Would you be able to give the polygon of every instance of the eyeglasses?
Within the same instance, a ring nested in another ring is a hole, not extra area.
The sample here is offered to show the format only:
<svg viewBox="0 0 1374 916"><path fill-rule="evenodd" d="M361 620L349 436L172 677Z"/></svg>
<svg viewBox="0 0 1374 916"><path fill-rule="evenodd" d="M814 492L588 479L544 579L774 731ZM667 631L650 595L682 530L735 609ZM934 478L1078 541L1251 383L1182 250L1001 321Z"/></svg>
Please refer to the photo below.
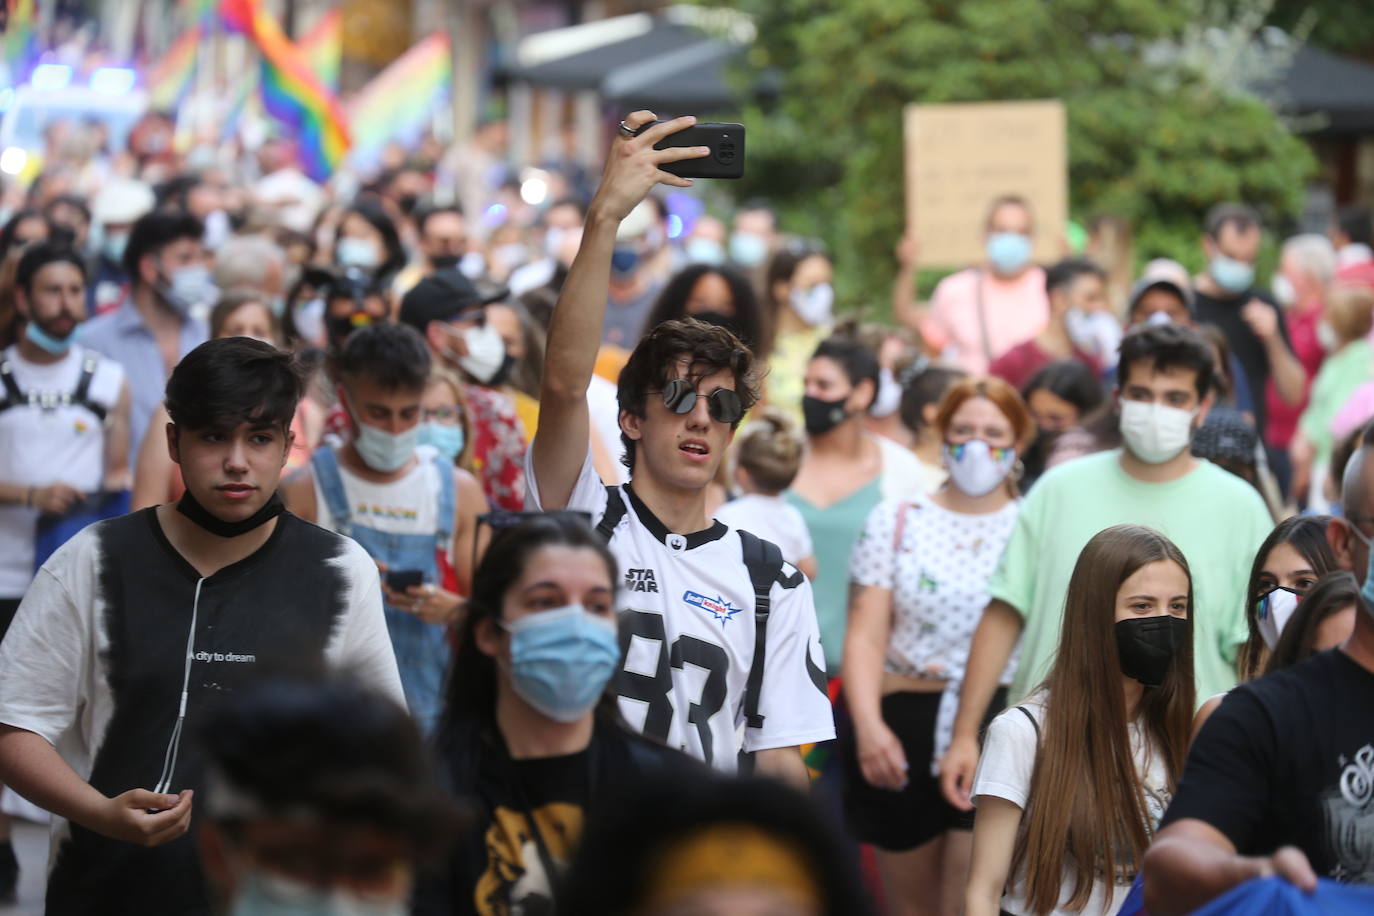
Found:
<svg viewBox="0 0 1374 916"><path fill-rule="evenodd" d="M708 402L708 413L714 421L733 425L743 417L743 408L738 394L731 389L719 388L707 395L696 392L693 384L689 379L679 378L671 381L663 388L661 393L665 407L676 414L683 415L689 414L695 407L697 398L706 398Z"/></svg>
<svg viewBox="0 0 1374 916"><path fill-rule="evenodd" d="M422 421L432 421L451 425L460 423L462 414L461 409L456 407L443 407L422 410Z"/></svg>

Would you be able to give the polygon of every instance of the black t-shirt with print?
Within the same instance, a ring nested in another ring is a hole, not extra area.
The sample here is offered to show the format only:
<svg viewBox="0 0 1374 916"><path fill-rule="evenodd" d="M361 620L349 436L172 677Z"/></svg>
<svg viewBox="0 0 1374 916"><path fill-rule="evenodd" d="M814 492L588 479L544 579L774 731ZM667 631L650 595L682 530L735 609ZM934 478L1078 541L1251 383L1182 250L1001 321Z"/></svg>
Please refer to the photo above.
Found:
<svg viewBox="0 0 1374 916"><path fill-rule="evenodd" d="M1258 289L1252 289L1234 298L1216 298L1198 290L1194 290L1194 314L1199 323L1213 325L1222 331L1233 353L1244 371L1251 396L1258 430L1263 436L1266 422L1266 391L1272 368L1263 343L1243 318L1243 308L1253 299L1257 299L1273 310L1278 318L1279 332L1287 345L1290 339L1280 307L1269 293Z"/></svg>
<svg viewBox="0 0 1374 916"><path fill-rule="evenodd" d="M511 761L499 736L467 729L462 736L443 743L442 764L452 791L470 806L474 821L449 862L418 880L413 910L416 916L471 914L478 916L536 916L552 912L553 887L569 865L585 823L600 802L613 801L644 780L705 778L701 765L682 754L599 719L590 746L580 753L548 758Z"/></svg>
<svg viewBox="0 0 1374 916"><path fill-rule="evenodd" d="M1200 819L1224 833L1242 855L1267 856L1286 844L1302 849L1318 874L1352 883L1374 883L1374 674L1338 650L1331 650L1297 666L1233 689L1201 730L1191 750L1182 780L1161 826L1186 818Z"/></svg>
<svg viewBox="0 0 1374 916"><path fill-rule="evenodd" d="M110 798L136 787L153 789L174 749L171 791L202 789L205 765L194 734L207 711L221 697L269 673L321 670L336 663L359 662L358 676L370 684L395 683L395 666L381 616L375 566L355 543L284 512L270 536L256 552L204 579L170 543L158 523L155 509L149 509L90 526L47 562L29 591L0 652L0 721L41 734L59 749L89 761L89 784ZM152 848L111 839L72 822L62 826L49 875L46 903L47 914L208 914L213 910L192 834ZM193 613L196 623L183 733L173 749ZM191 832L204 800L196 793Z"/></svg>

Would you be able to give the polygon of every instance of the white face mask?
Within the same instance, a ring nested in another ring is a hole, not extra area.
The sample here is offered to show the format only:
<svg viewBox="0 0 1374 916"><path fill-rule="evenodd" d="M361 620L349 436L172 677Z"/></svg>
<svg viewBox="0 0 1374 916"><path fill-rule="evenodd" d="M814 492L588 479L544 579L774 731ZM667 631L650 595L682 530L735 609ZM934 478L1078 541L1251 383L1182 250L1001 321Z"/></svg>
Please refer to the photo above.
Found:
<svg viewBox="0 0 1374 916"><path fill-rule="evenodd" d="M1284 273L1276 273L1272 279L1271 287L1275 298L1282 307L1289 308L1295 304L1297 299L1296 291L1292 283Z"/></svg>
<svg viewBox="0 0 1374 916"><path fill-rule="evenodd" d="M942 454L952 482L966 495L977 498L988 494L1004 481L1014 466L1017 459L1016 450L1008 448L993 449L985 440L973 439L959 445L943 444Z"/></svg>
<svg viewBox="0 0 1374 916"><path fill-rule="evenodd" d="M498 333L489 324L470 328L461 333L467 349L467 355L458 358L459 366L480 383L487 384L494 378L502 366L505 356L504 342Z"/></svg>
<svg viewBox="0 0 1374 916"><path fill-rule="evenodd" d="M868 413L875 418L885 418L892 415L899 409L902 395L902 389L891 369L880 368L879 383L876 397Z"/></svg>
<svg viewBox="0 0 1374 916"><path fill-rule="evenodd" d="M399 470L413 455L418 444L420 429L419 422L407 430L393 434L364 423L350 403L349 408L355 430L353 445L358 454L369 468L384 473L389 473Z"/></svg>
<svg viewBox="0 0 1374 916"><path fill-rule="evenodd" d="M813 327L828 325L831 321L834 296L833 287L828 283L819 283L805 290L793 288L790 295L790 304L799 317L807 324Z"/></svg>
<svg viewBox="0 0 1374 916"><path fill-rule="evenodd" d="M1292 590L1280 587L1273 590L1258 602L1257 613L1257 628L1269 650L1274 650L1285 627L1297 609L1300 596Z"/></svg>
<svg viewBox="0 0 1374 916"><path fill-rule="evenodd" d="M1129 400L1123 400L1120 427L1127 448L1140 460L1149 464L1161 464L1174 458L1188 446L1192 436L1192 422L1198 413L1160 404Z"/></svg>
<svg viewBox="0 0 1374 916"><path fill-rule="evenodd" d="M316 297L298 305L293 316L295 327L299 335L314 347L323 347L325 343L325 319L326 301L321 297Z"/></svg>

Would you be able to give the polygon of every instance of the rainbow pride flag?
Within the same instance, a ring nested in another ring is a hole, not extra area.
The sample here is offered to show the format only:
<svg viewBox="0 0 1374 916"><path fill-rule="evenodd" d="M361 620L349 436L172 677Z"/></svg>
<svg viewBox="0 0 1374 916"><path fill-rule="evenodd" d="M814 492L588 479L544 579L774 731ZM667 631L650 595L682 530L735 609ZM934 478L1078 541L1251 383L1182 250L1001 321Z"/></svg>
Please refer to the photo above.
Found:
<svg viewBox="0 0 1374 916"><path fill-rule="evenodd" d="M37 57L34 0L0 0L7 4L8 20L2 46L3 62L8 69L10 74L16 81L26 75L28 62Z"/></svg>
<svg viewBox="0 0 1374 916"><path fill-rule="evenodd" d="M376 165L386 145L393 141L412 142L423 132L436 107L449 97L452 69L450 40L446 33L435 32L415 45L380 73L351 100L348 110L354 141L350 160L361 169Z"/></svg>
<svg viewBox="0 0 1374 916"><path fill-rule="evenodd" d="M326 88L311 68L304 54L290 42L277 22L261 8L259 0L223 0L221 14L227 27L248 35L257 46L263 58L261 72L262 100L266 111L296 133L303 171L315 181L326 181L348 152L350 140L346 116L335 95Z"/></svg>
<svg viewBox="0 0 1374 916"><path fill-rule="evenodd" d="M202 27L195 26L182 33L173 43L164 56L153 68L148 75L147 84L150 105L153 110L166 112L175 110L184 100L194 81L198 51L202 35Z"/></svg>
<svg viewBox="0 0 1374 916"><path fill-rule="evenodd" d="M343 17L341 8L335 7L327 11L311 30L299 39L296 46L304 55L322 84L332 92L338 92L342 55Z"/></svg>

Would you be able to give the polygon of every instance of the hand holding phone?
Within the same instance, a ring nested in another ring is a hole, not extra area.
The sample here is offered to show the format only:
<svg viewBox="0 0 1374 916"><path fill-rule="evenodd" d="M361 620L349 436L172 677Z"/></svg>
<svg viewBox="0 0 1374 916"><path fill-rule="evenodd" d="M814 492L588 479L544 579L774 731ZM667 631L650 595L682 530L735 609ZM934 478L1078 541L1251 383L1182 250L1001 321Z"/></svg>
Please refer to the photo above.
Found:
<svg viewBox="0 0 1374 916"><path fill-rule="evenodd" d="M656 150L685 147L707 147L711 151L705 158L694 158L665 163L660 166L662 170L684 178L715 178L738 179L743 177L745 153L745 126L737 123L701 122L667 135L653 145ZM636 137L662 121L652 121L640 127L636 132Z"/></svg>
<svg viewBox="0 0 1374 916"><path fill-rule="evenodd" d="M423 571L417 569L387 570L385 582L388 588L397 593L404 593L408 588L422 584L424 577Z"/></svg>

